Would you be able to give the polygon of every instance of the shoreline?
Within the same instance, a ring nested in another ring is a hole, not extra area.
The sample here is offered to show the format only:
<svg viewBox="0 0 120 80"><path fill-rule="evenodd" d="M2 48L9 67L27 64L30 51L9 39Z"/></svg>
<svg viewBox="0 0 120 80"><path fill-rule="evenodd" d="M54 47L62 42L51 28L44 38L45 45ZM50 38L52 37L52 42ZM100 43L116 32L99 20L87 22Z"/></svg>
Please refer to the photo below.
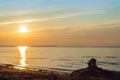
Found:
<svg viewBox="0 0 120 80"><path fill-rule="evenodd" d="M21 67L15 68L17 67L11 64L0 64L0 80L18 80L19 77L19 80L76 80L71 78L75 78L76 75L80 74L81 76L78 76L81 78L79 79L76 78L78 80L87 80L86 77L83 76L82 75L83 73L87 75L84 75L88 77L89 78L91 77L94 78L89 80L97 80L99 79L97 79L97 77L99 78L99 76L96 77L89 76L89 73L95 75L97 75L92 73L95 71L92 72L89 72L91 71L87 68L81 69L74 71L71 73L59 72L57 71L47 70L34 68L26 67L23 68ZM116 80L118 79L113 79L117 77L119 80L120 78L120 77L117 76L120 76L120 71L111 71L106 69L98 68L97 68L96 67L95 73L97 73L96 71L98 71L98 72L101 77L101 79L100 78L99 80L103 80L102 79L103 77L104 79L104 74L102 73L112 73L108 75L110 76L111 79L111 75L111 74L115 76L113 77L112 78L114 78L110 80ZM106 79L104 80L108 80L110 79Z"/></svg>
<svg viewBox="0 0 120 80"><path fill-rule="evenodd" d="M0 80L19 80L17 79L22 80L47 80L45 79L50 80L64 80L65 77L69 75L69 73L60 72L56 71L46 70L42 69L32 68L28 67L30 68L26 67L22 68L23 67L17 67L13 65L9 64L0 64Z"/></svg>
<svg viewBox="0 0 120 80"><path fill-rule="evenodd" d="M0 63L0 67L6 68L10 68L17 69L26 70L39 71L40 70L51 71L63 73L68 73L68 74L74 71L74 70L65 69L57 68L48 68L37 66L31 67L33 66L24 66L26 67L17 65L12 64L2 63ZM63 70L64 70L64 71L63 72ZM70 72L69 73L69 71L70 71Z"/></svg>

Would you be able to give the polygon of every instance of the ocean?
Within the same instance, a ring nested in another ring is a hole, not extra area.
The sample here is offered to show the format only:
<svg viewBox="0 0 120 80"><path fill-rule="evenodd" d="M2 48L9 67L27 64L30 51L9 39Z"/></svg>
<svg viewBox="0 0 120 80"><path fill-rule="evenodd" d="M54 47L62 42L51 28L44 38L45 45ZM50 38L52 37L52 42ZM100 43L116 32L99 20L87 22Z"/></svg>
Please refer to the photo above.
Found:
<svg viewBox="0 0 120 80"><path fill-rule="evenodd" d="M39 68L49 70L64 72L71 72L78 69L85 68L87 67L87 62L92 58L96 58L97 60L97 65L102 68L111 70L120 71L120 47L18 47L0 47L0 63L3 64L11 64L21 66L25 66Z"/></svg>

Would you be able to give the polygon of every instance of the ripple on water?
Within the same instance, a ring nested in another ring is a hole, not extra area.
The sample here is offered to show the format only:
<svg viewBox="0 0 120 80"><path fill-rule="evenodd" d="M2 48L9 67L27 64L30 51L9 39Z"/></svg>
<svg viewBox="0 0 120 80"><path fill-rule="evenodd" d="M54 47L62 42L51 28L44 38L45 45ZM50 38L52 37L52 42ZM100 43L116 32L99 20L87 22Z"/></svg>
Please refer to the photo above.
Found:
<svg viewBox="0 0 120 80"><path fill-rule="evenodd" d="M103 64L103 65L107 64L114 65L120 65L119 63L118 63L106 62L99 61L99 65Z"/></svg>

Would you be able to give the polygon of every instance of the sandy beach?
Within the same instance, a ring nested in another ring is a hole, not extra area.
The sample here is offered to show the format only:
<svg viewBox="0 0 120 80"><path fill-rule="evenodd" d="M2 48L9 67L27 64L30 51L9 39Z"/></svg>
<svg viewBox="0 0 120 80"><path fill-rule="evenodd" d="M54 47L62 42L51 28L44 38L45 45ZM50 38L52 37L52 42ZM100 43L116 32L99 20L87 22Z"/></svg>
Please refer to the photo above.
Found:
<svg viewBox="0 0 120 80"><path fill-rule="evenodd" d="M20 67L22 68L18 67L20 68L10 65L12 64L2 64L4 65L0 65L0 80L64 80L64 78L70 74L66 73L65 73L53 71L46 70L33 68L24 68Z"/></svg>
<svg viewBox="0 0 120 80"><path fill-rule="evenodd" d="M118 71L110 71L105 69L99 68L95 68L94 70L87 68L81 69L74 71L71 73L66 73L54 71L45 70L41 69L31 68L18 68L14 66L13 66L10 64L4 64L0 65L0 80L120 80L120 72Z"/></svg>

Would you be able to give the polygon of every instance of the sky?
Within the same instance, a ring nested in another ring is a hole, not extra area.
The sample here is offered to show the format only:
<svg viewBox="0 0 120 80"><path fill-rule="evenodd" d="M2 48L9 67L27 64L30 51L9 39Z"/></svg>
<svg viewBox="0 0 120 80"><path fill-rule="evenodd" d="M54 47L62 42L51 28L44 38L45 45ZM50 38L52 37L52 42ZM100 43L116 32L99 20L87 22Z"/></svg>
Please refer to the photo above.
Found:
<svg viewBox="0 0 120 80"><path fill-rule="evenodd" d="M0 46L21 46L25 45L26 46L120 46L120 4L119 6L120 0L0 0ZM26 26L26 27L28 31L25 33L20 33L19 30L21 26Z"/></svg>

